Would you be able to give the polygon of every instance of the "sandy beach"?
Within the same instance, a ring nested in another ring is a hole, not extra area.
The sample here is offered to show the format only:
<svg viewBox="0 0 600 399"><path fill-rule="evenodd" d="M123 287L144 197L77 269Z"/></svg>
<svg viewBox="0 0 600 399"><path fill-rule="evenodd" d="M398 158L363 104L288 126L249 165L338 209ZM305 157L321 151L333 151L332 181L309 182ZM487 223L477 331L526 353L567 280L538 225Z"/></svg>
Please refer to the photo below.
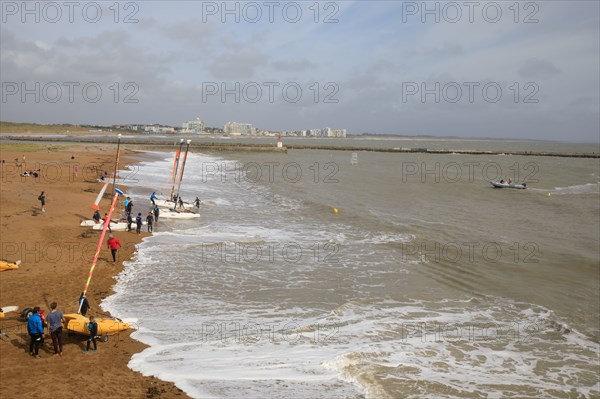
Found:
<svg viewBox="0 0 600 399"><path fill-rule="evenodd" d="M127 365L133 354L142 351L146 346L130 337L132 330L110 337L109 342L98 342L98 352L84 354L86 336L63 333L63 357L55 356L49 335L38 360L28 354L29 339L25 321L18 317L23 308L38 306L48 314L52 302L58 302L58 309L65 313L77 313L77 299L84 286L99 237L101 232L78 226L81 220L91 218L93 202L101 187L96 179L102 171L114 169L115 146L78 145L4 144L0 145L1 172L0 197L1 252L0 258L9 262L22 261L19 269L0 272L0 307L19 305L19 311L0 319L0 395L3 399L45 397L72 398L90 395L106 398L184 398L188 396L172 384L131 371ZM118 252L117 262L113 264L105 239L88 293L91 309L88 313L97 317L107 317L99 305L104 298L111 295L116 276L123 268L122 262L134 255L135 247L147 233L138 235L133 232L114 232L124 245ZM135 152L122 148L121 165L135 162ZM21 177L22 171L40 169L40 177ZM38 196L42 190L46 194L45 212L41 212ZM108 210L110 189L101 203L101 214Z"/></svg>

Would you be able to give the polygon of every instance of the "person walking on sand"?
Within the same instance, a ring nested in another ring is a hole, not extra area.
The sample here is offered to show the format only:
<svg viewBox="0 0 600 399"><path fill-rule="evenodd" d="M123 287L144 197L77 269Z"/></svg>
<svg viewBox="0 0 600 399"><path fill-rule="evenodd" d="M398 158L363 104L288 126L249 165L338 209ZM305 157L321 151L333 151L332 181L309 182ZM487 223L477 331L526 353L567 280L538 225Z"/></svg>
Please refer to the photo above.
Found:
<svg viewBox="0 0 600 399"><path fill-rule="evenodd" d="M149 232L151 233L153 230L153 219L154 217L151 211L150 211L147 216L146 219L148 233Z"/></svg>
<svg viewBox="0 0 600 399"><path fill-rule="evenodd" d="M142 220L142 216L140 211L136 217L136 230L137 234L141 234Z"/></svg>
<svg viewBox="0 0 600 399"><path fill-rule="evenodd" d="M78 303L81 306L80 313L83 316L85 316L87 312L90 308L89 302L88 301L84 294L84 292L81 292L80 297Z"/></svg>
<svg viewBox="0 0 600 399"><path fill-rule="evenodd" d="M158 222L159 214L159 207L156 205L155 205L153 210L154 214L154 218L156 223Z"/></svg>
<svg viewBox="0 0 600 399"><path fill-rule="evenodd" d="M120 240L112 235L113 234L109 234L109 238L107 241L107 246L111 251L113 262L114 264L116 261L116 256L118 249L122 246Z"/></svg>
<svg viewBox="0 0 600 399"><path fill-rule="evenodd" d="M39 353L39 349L42 339L44 332L42 320L38 313L40 308L36 305L33 309L33 314L29 317L27 325L27 329L30 336L30 342L29 349L30 355L36 358L40 358Z"/></svg>
<svg viewBox="0 0 600 399"><path fill-rule="evenodd" d="M48 323L54 349L55 355L62 356L63 347L62 338L62 326L65 321L63 315L61 311L56 309L58 303L54 302L50 304L51 311L46 318Z"/></svg>
<svg viewBox="0 0 600 399"><path fill-rule="evenodd" d="M89 317L88 329L90 333L90 335L87 341L86 348L84 352L84 353L88 353L90 348L90 343L93 343L94 348L92 352L96 352L97 350L96 338L98 334L98 326L93 315Z"/></svg>
<svg viewBox="0 0 600 399"><path fill-rule="evenodd" d="M104 219L103 222L105 224L107 224L107 228L110 234L111 232L112 234L111 226L110 228L111 220L108 216L108 213L105 213Z"/></svg>
<svg viewBox="0 0 600 399"><path fill-rule="evenodd" d="M41 204L41 211L44 212L45 212L45 202L46 200L45 193L46 192L42 191L38 198Z"/></svg>
<svg viewBox="0 0 600 399"><path fill-rule="evenodd" d="M129 212L127 215L127 231L131 231L132 227L133 220L131 215Z"/></svg>

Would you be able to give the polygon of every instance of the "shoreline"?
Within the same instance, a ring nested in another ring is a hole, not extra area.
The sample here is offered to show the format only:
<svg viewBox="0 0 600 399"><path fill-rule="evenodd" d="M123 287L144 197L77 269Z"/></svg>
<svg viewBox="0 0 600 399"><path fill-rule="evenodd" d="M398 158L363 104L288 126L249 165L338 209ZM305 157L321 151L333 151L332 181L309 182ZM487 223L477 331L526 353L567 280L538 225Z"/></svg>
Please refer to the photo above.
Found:
<svg viewBox="0 0 600 399"><path fill-rule="evenodd" d="M76 313L77 299L84 286L99 237L100 232L79 226L79 220L91 218L91 205L101 187L92 177L101 170L111 170L114 166L116 147L111 145L91 146L69 144L48 150L41 144L37 150L19 143L15 144L3 142L0 146L1 180L0 223L2 227L0 259L8 261L22 260L19 269L0 272L0 306L19 306L19 310L0 319L0 373L2 377L1 398L31 397L45 394L47 385L52 385L55 396L66 398L75 398L87 393L100 394L104 397L161 398L185 398L190 397L172 383L131 370L128 365L133 354L141 352L148 346L132 338L132 329L110 337L108 342L98 342L98 353L83 354L87 337L80 335L70 335L63 330L63 357L54 356L51 339L47 335L45 347L40 349L41 360L28 355L29 338L25 323L18 316L25 307L38 306L48 314L50 302L57 302L62 313ZM123 262L131 259L135 254L135 246L150 233L113 232L123 245L114 264L104 241L88 294L91 307L88 315L106 317L111 315L101 310L100 302L113 294L117 276L123 271ZM134 150L121 147L120 171L125 171L140 160L140 155ZM40 178L21 177L19 170L41 169ZM41 191L46 191L46 211L42 213L37 197ZM105 194L100 204L102 212L106 212L110 201Z"/></svg>

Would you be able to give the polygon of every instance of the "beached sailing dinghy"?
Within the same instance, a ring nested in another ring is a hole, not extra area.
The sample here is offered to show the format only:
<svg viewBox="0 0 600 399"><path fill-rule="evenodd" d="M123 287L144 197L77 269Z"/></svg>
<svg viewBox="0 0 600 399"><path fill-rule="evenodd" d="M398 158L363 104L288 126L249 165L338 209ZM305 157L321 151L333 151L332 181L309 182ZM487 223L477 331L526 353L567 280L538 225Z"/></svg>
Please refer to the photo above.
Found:
<svg viewBox="0 0 600 399"><path fill-rule="evenodd" d="M157 206L162 209L159 217L167 219L192 219L201 217L199 213L190 211L193 209L198 209L192 204L184 202L182 207L170 199L156 201ZM183 141L181 142L180 147L176 153L172 175L171 174L172 183L169 195L169 198L179 198L179 194L185 166L191 140L188 140L186 150L182 162L181 169L179 169L179 159L180 151ZM177 184L177 191L175 194L175 187Z"/></svg>

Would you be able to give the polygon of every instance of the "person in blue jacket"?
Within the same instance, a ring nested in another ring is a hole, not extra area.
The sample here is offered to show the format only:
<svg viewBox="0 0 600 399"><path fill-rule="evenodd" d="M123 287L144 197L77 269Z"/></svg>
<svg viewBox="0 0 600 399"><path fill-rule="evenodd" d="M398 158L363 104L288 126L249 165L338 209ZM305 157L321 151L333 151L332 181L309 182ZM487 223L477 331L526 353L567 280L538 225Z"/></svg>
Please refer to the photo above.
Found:
<svg viewBox="0 0 600 399"><path fill-rule="evenodd" d="M155 199L159 199L158 198L155 193L156 192L153 192L150 197L150 199L153 205L156 205L155 200Z"/></svg>
<svg viewBox="0 0 600 399"><path fill-rule="evenodd" d="M43 337L44 331L42 320L39 314L39 307L33 307L33 314L29 317L27 326L28 332L30 336L30 344L29 348L30 354L36 358L40 358L39 353L39 347Z"/></svg>

